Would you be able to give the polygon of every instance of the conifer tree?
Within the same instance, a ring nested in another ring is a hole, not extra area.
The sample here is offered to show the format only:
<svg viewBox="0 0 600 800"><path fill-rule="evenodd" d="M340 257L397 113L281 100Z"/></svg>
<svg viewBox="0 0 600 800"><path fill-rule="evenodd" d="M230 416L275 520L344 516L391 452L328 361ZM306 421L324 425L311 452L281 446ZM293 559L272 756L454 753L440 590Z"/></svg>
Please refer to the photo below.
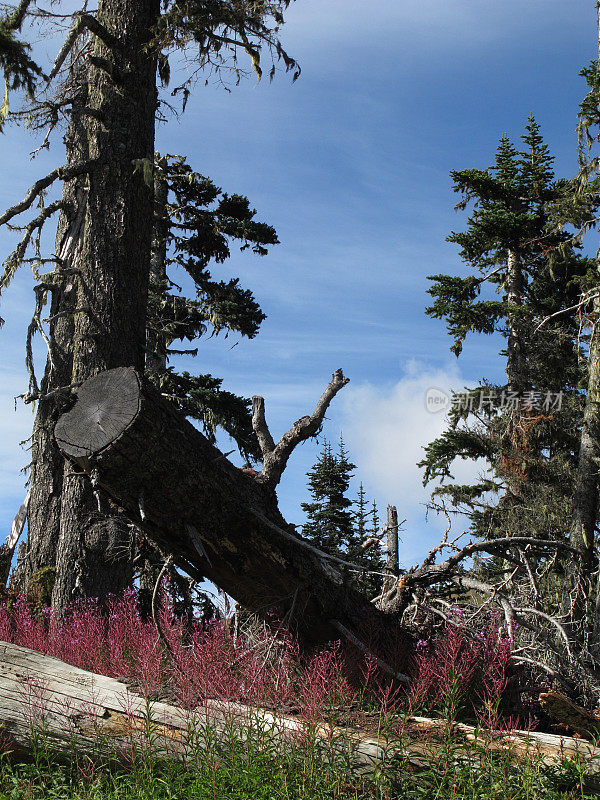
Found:
<svg viewBox="0 0 600 800"><path fill-rule="evenodd" d="M43 75L42 70L29 56L30 46L27 42L18 39L16 34L20 31L29 5L32 0L21 0L20 4L10 13L6 13L0 17L0 69L3 73L5 85L3 99L0 105L0 133L9 110L9 92L23 88L29 97L33 97L34 92L37 82Z"/></svg>
<svg viewBox="0 0 600 800"><path fill-rule="evenodd" d="M32 262L37 279L35 312L29 335L40 329L45 302L51 301L48 341L51 351L45 374L39 386L32 369L29 397L39 399L33 439L27 549L23 551L20 573L24 586L39 569L57 570L51 605L59 613L77 596L97 596L103 604L110 592L119 592L132 581L132 539L129 526L107 508L100 509L93 488L75 468L63 461L52 439L53 424L70 399L70 387L103 370L126 365L143 371L145 364L152 248L157 240L154 215L155 126L175 97L181 98L183 111L199 74L232 75L235 82L244 75L244 56L259 77L268 61L272 78L277 62L298 78L299 69L278 38L288 0L178 2L174 0L100 0L95 9L56 14L54 2L34 18L25 0L9 13L9 39L15 39L14 19L30 17L44 28L66 33L41 95L8 116L16 121L27 120L32 130L48 129L42 147L47 147L52 130L66 127L66 163L35 183L27 197L0 217L3 224L28 211L58 180L63 182L62 198L43 206L22 228L21 242L4 263L0 291L7 287L35 237L54 215L58 215L55 254ZM170 79L169 58L185 49L195 67L173 90L162 91ZM54 271L40 276L38 267L51 261ZM0 53L5 70L7 48L4 36ZM232 294L229 286L222 297L226 303Z"/></svg>
<svg viewBox="0 0 600 800"><path fill-rule="evenodd" d="M385 562L382 551L376 505L373 500L373 510L369 512L363 484L360 482L353 516L354 526L352 542L349 549L349 559L367 571L363 574L357 576L357 584L363 593L370 597L378 595L383 583L383 573Z"/></svg>
<svg viewBox="0 0 600 800"><path fill-rule="evenodd" d="M431 275L434 303L426 312L434 318L445 319L453 341L451 349L458 358L468 333L499 334L507 344L500 352L506 363L506 384L500 385L484 382L460 396L450 409L448 429L425 448L424 483L441 478L441 485L434 490L434 499L449 501L452 507L469 515L474 534L485 537L514 535L524 530L533 537L564 537L570 514L579 425L582 413L580 351L575 306L590 269L590 260L581 256L564 232L548 230L548 205L560 199L568 190L567 182L554 179L551 157L533 117L529 117L520 151L504 135L498 148L494 165L487 170L471 169L451 172L455 190L464 196L457 207L463 209L473 200L474 208L465 232L453 233L447 238L461 247L460 255L471 273L466 276ZM486 470L475 484L461 486L453 482L452 465L456 458L481 461Z"/></svg>
<svg viewBox="0 0 600 800"><path fill-rule="evenodd" d="M569 542L582 556L579 564L575 558L567 561L563 611L569 620L572 631L576 632L585 649L597 658L600 651L600 625L598 620L597 603L598 584L595 573L598 565L597 527L600 510L600 489L598 477L598 465L600 458L600 329L598 322L600 315L600 247L596 253L593 270L580 302L582 321L590 331L585 376L586 396L579 445L574 487L572 516L569 527ZM594 153L600 141L600 5L596 2L598 55L579 74L585 78L588 90L580 106L578 117L578 147L579 169L564 197L554 204L554 221L560 229L567 224L575 225L577 231L573 240L580 240L587 231L597 227L597 213L599 205L600 174L598 155Z"/></svg>
<svg viewBox="0 0 600 800"><path fill-rule="evenodd" d="M308 503L302 503L301 508L307 513L307 520L302 529L303 535L308 538L320 549L330 554L340 556L347 553L353 537L352 501L347 497L352 471L356 466L349 461L341 437L339 456L334 455L330 443L324 438L321 452L317 461L311 470L307 473L309 489L313 499Z"/></svg>
<svg viewBox="0 0 600 800"><path fill-rule="evenodd" d="M384 564L379 540L374 541L373 526L378 534L378 521L376 505L369 514L362 482L359 488L356 511L352 508L354 504L347 495L353 471L356 467L349 459L342 436L340 436L337 455L332 452L331 444L324 439L322 450L312 470L307 473L312 502L300 504L308 516L302 530L303 535L324 552L349 560L359 568L352 574L352 581L366 596L376 596L382 584L382 575L370 574L374 572L383 572ZM373 521L369 527L369 516Z"/></svg>
<svg viewBox="0 0 600 800"><path fill-rule="evenodd" d="M209 179L193 171L183 156L157 156L155 166L155 219L163 222L155 224L150 273L146 372L160 389L188 416L200 421L209 439L214 442L216 428L221 427L231 436L246 459L258 458L260 454L252 429L249 399L237 396L221 388L222 380L209 374L192 375L188 372L179 373L168 365L169 357L180 352L196 356L199 349L178 350L172 348L173 342L185 340L193 344L204 335L236 332L248 338L254 338L265 316L250 291L241 287L238 278L214 281L209 270L210 263L221 264L229 258L232 242L240 242L242 250L250 249L259 256L267 255L268 246L279 243L273 227L254 219L256 213L245 196L226 194ZM179 272L191 280L195 297L187 296L180 291L175 292Z"/></svg>

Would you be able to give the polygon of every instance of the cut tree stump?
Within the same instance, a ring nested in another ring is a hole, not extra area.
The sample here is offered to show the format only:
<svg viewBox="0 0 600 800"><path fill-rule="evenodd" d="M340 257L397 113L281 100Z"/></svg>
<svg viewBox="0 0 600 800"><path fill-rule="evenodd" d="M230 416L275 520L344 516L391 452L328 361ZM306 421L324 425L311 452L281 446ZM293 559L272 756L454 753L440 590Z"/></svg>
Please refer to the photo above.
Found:
<svg viewBox="0 0 600 800"><path fill-rule="evenodd" d="M382 655L378 642L392 643L394 651L408 653L411 637L399 627L395 618L380 611L352 586L353 573L325 556L296 534L279 512L275 492L271 485L238 469L146 380L132 368L116 368L91 377L77 391L75 406L57 421L54 435L63 454L80 466L109 498L167 554L173 554L175 564L194 578L208 578L250 611L264 615L272 608L309 644L339 639L340 624ZM340 373L333 373L341 386Z"/></svg>
<svg viewBox="0 0 600 800"><path fill-rule="evenodd" d="M346 756L355 774L369 774L382 768L403 769L406 764L422 765L438 751L444 754L449 722L419 717L406 717L402 737L366 734L353 729L333 728L325 724L308 726L300 719L230 702L209 700L201 707L190 711L160 702L150 702L131 691L125 683L71 666L56 658L6 642L0 642L0 736L3 750L21 758L31 755L36 737L51 749L57 759L67 760L74 754L109 758L131 753L132 747L151 746L156 759L173 758L193 767L194 752L189 735L201 744L205 735L225 748L230 740L232 725L242 739L249 729L261 729L262 735L283 745L291 737L313 731L317 741L321 741L325 757ZM589 780L600 768L597 761L590 758L596 751L590 742L563 736L515 731L504 735L453 722L449 727L457 749L456 760L468 760L476 769L482 754L475 744L496 750L506 750L519 759L535 754L550 765L563 758L588 760Z"/></svg>

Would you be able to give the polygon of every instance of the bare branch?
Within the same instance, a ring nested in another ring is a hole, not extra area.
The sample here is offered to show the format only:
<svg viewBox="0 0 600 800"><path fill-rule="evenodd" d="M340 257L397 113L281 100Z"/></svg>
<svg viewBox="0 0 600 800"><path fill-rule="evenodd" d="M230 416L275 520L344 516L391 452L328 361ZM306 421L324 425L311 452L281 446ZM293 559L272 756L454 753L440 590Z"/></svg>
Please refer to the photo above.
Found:
<svg viewBox="0 0 600 800"><path fill-rule="evenodd" d="M76 20L69 31L63 44L56 58L51 72L48 77L48 83L57 75L79 36L86 28L105 43L110 49L121 51L122 47L117 37L111 33L94 17L87 13L79 12L75 16Z"/></svg>
<svg viewBox="0 0 600 800"><path fill-rule="evenodd" d="M461 575L455 575L449 579L460 587L471 588L484 593L492 595L500 604L504 613L509 637L514 640L514 625L515 621L514 610L508 598L493 585Z"/></svg>
<svg viewBox="0 0 600 800"><path fill-rule="evenodd" d="M265 417L265 411L264 398L260 396L254 396L252 402L252 425L260 446L263 458L275 450L275 444L267 425Z"/></svg>
<svg viewBox="0 0 600 800"><path fill-rule="evenodd" d="M74 165L58 167L43 178L37 180L30 189L24 199L0 215L0 226L5 224L17 215L28 209L37 197L49 186L57 179L63 180L68 180L78 175L91 171L95 164L95 160L91 160Z"/></svg>
<svg viewBox="0 0 600 800"><path fill-rule="evenodd" d="M568 653L571 658L573 658L573 654L571 648L571 641L565 629L557 619L537 609L525 607L514 608L515 613L520 614L526 613L538 616L549 622L556 627L565 644Z"/></svg>
<svg viewBox="0 0 600 800"><path fill-rule="evenodd" d="M429 555L422 566L417 568L410 576L412 583L432 583L441 579L461 562L477 552L488 552L494 554L497 550L517 545L530 545L534 547L548 547L563 549L576 555L580 555L576 549L565 543L558 541L538 539L530 537L505 537L494 540L469 544L457 551L445 561L439 564L428 564ZM443 543L435 548L432 552L439 551L442 546L452 547L451 543L447 544Z"/></svg>
<svg viewBox="0 0 600 800"><path fill-rule="evenodd" d="M15 249L9 256L4 263L4 270L0 278L0 290L7 287L13 278L16 271L21 263L34 231L42 228L45 222L53 213L65 207L65 202L61 200L53 203L43 209L41 213L27 224L24 229L25 232L21 240Z"/></svg>
<svg viewBox="0 0 600 800"><path fill-rule="evenodd" d="M30 493L29 490L12 523L11 531L4 545L0 546L0 587L5 588L8 580L12 558L17 543L22 533L27 517L29 505Z"/></svg>
<svg viewBox="0 0 600 800"><path fill-rule="evenodd" d="M291 429L283 435L273 450L264 456L263 465L260 475L256 479L273 489L278 485L292 451L300 442L318 434L328 407L338 391L348 383L349 379L344 377L341 369L334 371L331 380L318 402L312 415L303 417L295 422Z"/></svg>
<svg viewBox="0 0 600 800"><path fill-rule="evenodd" d="M377 664L382 670L393 677L400 682L407 684L410 680L408 676L404 674L396 672L392 667L378 657L361 641L339 621L335 619L328 620L343 636Z"/></svg>

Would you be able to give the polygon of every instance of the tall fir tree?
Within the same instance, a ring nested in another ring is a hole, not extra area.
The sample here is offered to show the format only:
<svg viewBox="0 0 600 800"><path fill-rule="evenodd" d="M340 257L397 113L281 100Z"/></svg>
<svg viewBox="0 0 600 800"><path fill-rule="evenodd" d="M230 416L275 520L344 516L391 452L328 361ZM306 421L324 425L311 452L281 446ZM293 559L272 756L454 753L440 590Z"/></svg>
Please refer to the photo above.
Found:
<svg viewBox="0 0 600 800"><path fill-rule="evenodd" d="M457 207L463 209L473 200L474 208L464 232L451 234L447 240L461 246L460 255L470 271L466 278L452 275L431 275L434 303L426 311L432 317L445 320L453 341L451 349L458 358L468 333L499 334L506 342L499 355L505 359L506 383L500 386L486 381L460 396L450 409L448 429L425 448L425 457L418 465L424 468L424 483L441 479L432 496L469 515L473 534L484 538L523 534L544 538L564 538L569 522L582 407L582 361L576 307L581 289L589 279L591 260L580 255L566 233L549 229L548 205L560 200L568 190L568 182L555 179L550 154L533 117L529 118L522 140L524 147L518 151L504 135L501 139L493 168L452 171L455 191L463 196ZM453 482L452 466L456 458L482 462L482 476L475 484L461 485Z"/></svg>
<svg viewBox="0 0 600 800"><path fill-rule="evenodd" d="M311 470L307 473L308 485L312 498L312 502L300 504L307 516L307 520L302 529L303 535L308 538L320 549L330 554L340 556L347 553L353 538L353 529L352 502L347 496L354 466L349 460L340 436L340 453L336 456L332 451L331 444L324 438L321 452L317 461Z"/></svg>
<svg viewBox="0 0 600 800"><path fill-rule="evenodd" d="M374 597L378 595L383 584L383 573L385 566L385 561L382 550L377 512L375 501L373 501L373 510L369 511L363 484L361 481L354 501L355 509L353 513L353 537L348 553L350 560L366 570L364 574L357 576L357 583L361 591L369 597Z"/></svg>

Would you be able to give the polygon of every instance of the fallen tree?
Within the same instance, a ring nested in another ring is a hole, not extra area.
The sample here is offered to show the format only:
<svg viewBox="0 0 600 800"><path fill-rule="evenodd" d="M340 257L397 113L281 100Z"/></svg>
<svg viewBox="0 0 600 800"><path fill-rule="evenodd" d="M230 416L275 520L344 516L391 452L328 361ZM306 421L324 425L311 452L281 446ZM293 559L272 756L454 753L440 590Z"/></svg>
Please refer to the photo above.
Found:
<svg viewBox="0 0 600 800"><path fill-rule="evenodd" d="M581 739L542 733L519 731L501 734L464 724L419 717L406 717L398 736L390 736L380 730L376 734L321 724L309 726L300 718L220 700L207 700L199 707L189 710L162 702L148 701L123 682L74 667L56 658L6 642L0 642L0 731L2 750L21 758L31 754L36 744L47 746L58 760L71 758L74 749L80 755L112 757L131 753L132 747L151 747L155 758L173 758L189 764L195 758L193 743L201 744L216 737L223 747L230 741L232 726L242 738L252 731L284 744L287 739L310 731L322 745L325 758L340 756L348 758L353 772L366 775L382 768L396 769L409 762L417 765L447 751L447 734L451 734L457 745L453 757L458 760L468 759L475 769L485 750L506 750L517 758L538 757L549 765L566 758L588 760L587 772L590 779L599 769L593 744Z"/></svg>
<svg viewBox="0 0 600 800"><path fill-rule="evenodd" d="M295 445L318 432L330 402L348 381L338 369L311 414L299 419L276 445L266 423L263 398L254 398L253 424L263 455L263 468L258 474L236 468L145 379L132 368L121 367L95 375L77 389L74 406L57 421L54 434L60 450L89 476L101 512L122 513L155 542L167 558L193 579L209 578L248 610L267 618L274 613L306 642L316 644L342 637L365 654L379 656L378 666L405 683L404 667L415 639L432 620L454 625L448 611L454 595L466 601L464 622L469 626L492 603L502 610L508 636L516 643L511 660L534 675L525 684L536 684L538 677L560 683L570 696L590 704L600 693L598 666L581 652L560 619L544 610L539 601L538 577L533 571L528 554L554 554L561 548L577 560L579 553L563 542L515 537L458 545L461 535L449 541L450 523L442 540L422 562L390 581L381 596L371 602L352 586L357 567L343 559L323 553L297 535L278 510L275 490ZM470 558L483 552L510 561L510 573L493 581L480 579L464 568ZM81 547L101 547L101 538L92 526Z"/></svg>
<svg viewBox="0 0 600 800"><path fill-rule="evenodd" d="M276 445L266 425L263 398L255 398L253 422L263 454L263 470L255 476L236 468L146 380L132 368L116 368L91 377L77 390L75 404L55 425L55 438L62 452L90 476L100 507L108 501L151 537L165 554L172 555L175 565L195 579L207 577L249 610L264 615L273 610L308 643L319 643L345 636L357 646L378 649L377 641L393 640L396 650L408 652L411 636L400 628L396 615L384 613L353 587L353 565L321 552L299 537L278 511L275 490L294 446L319 432L325 412L334 395L348 382L340 370L334 373L312 415L300 418Z"/></svg>

